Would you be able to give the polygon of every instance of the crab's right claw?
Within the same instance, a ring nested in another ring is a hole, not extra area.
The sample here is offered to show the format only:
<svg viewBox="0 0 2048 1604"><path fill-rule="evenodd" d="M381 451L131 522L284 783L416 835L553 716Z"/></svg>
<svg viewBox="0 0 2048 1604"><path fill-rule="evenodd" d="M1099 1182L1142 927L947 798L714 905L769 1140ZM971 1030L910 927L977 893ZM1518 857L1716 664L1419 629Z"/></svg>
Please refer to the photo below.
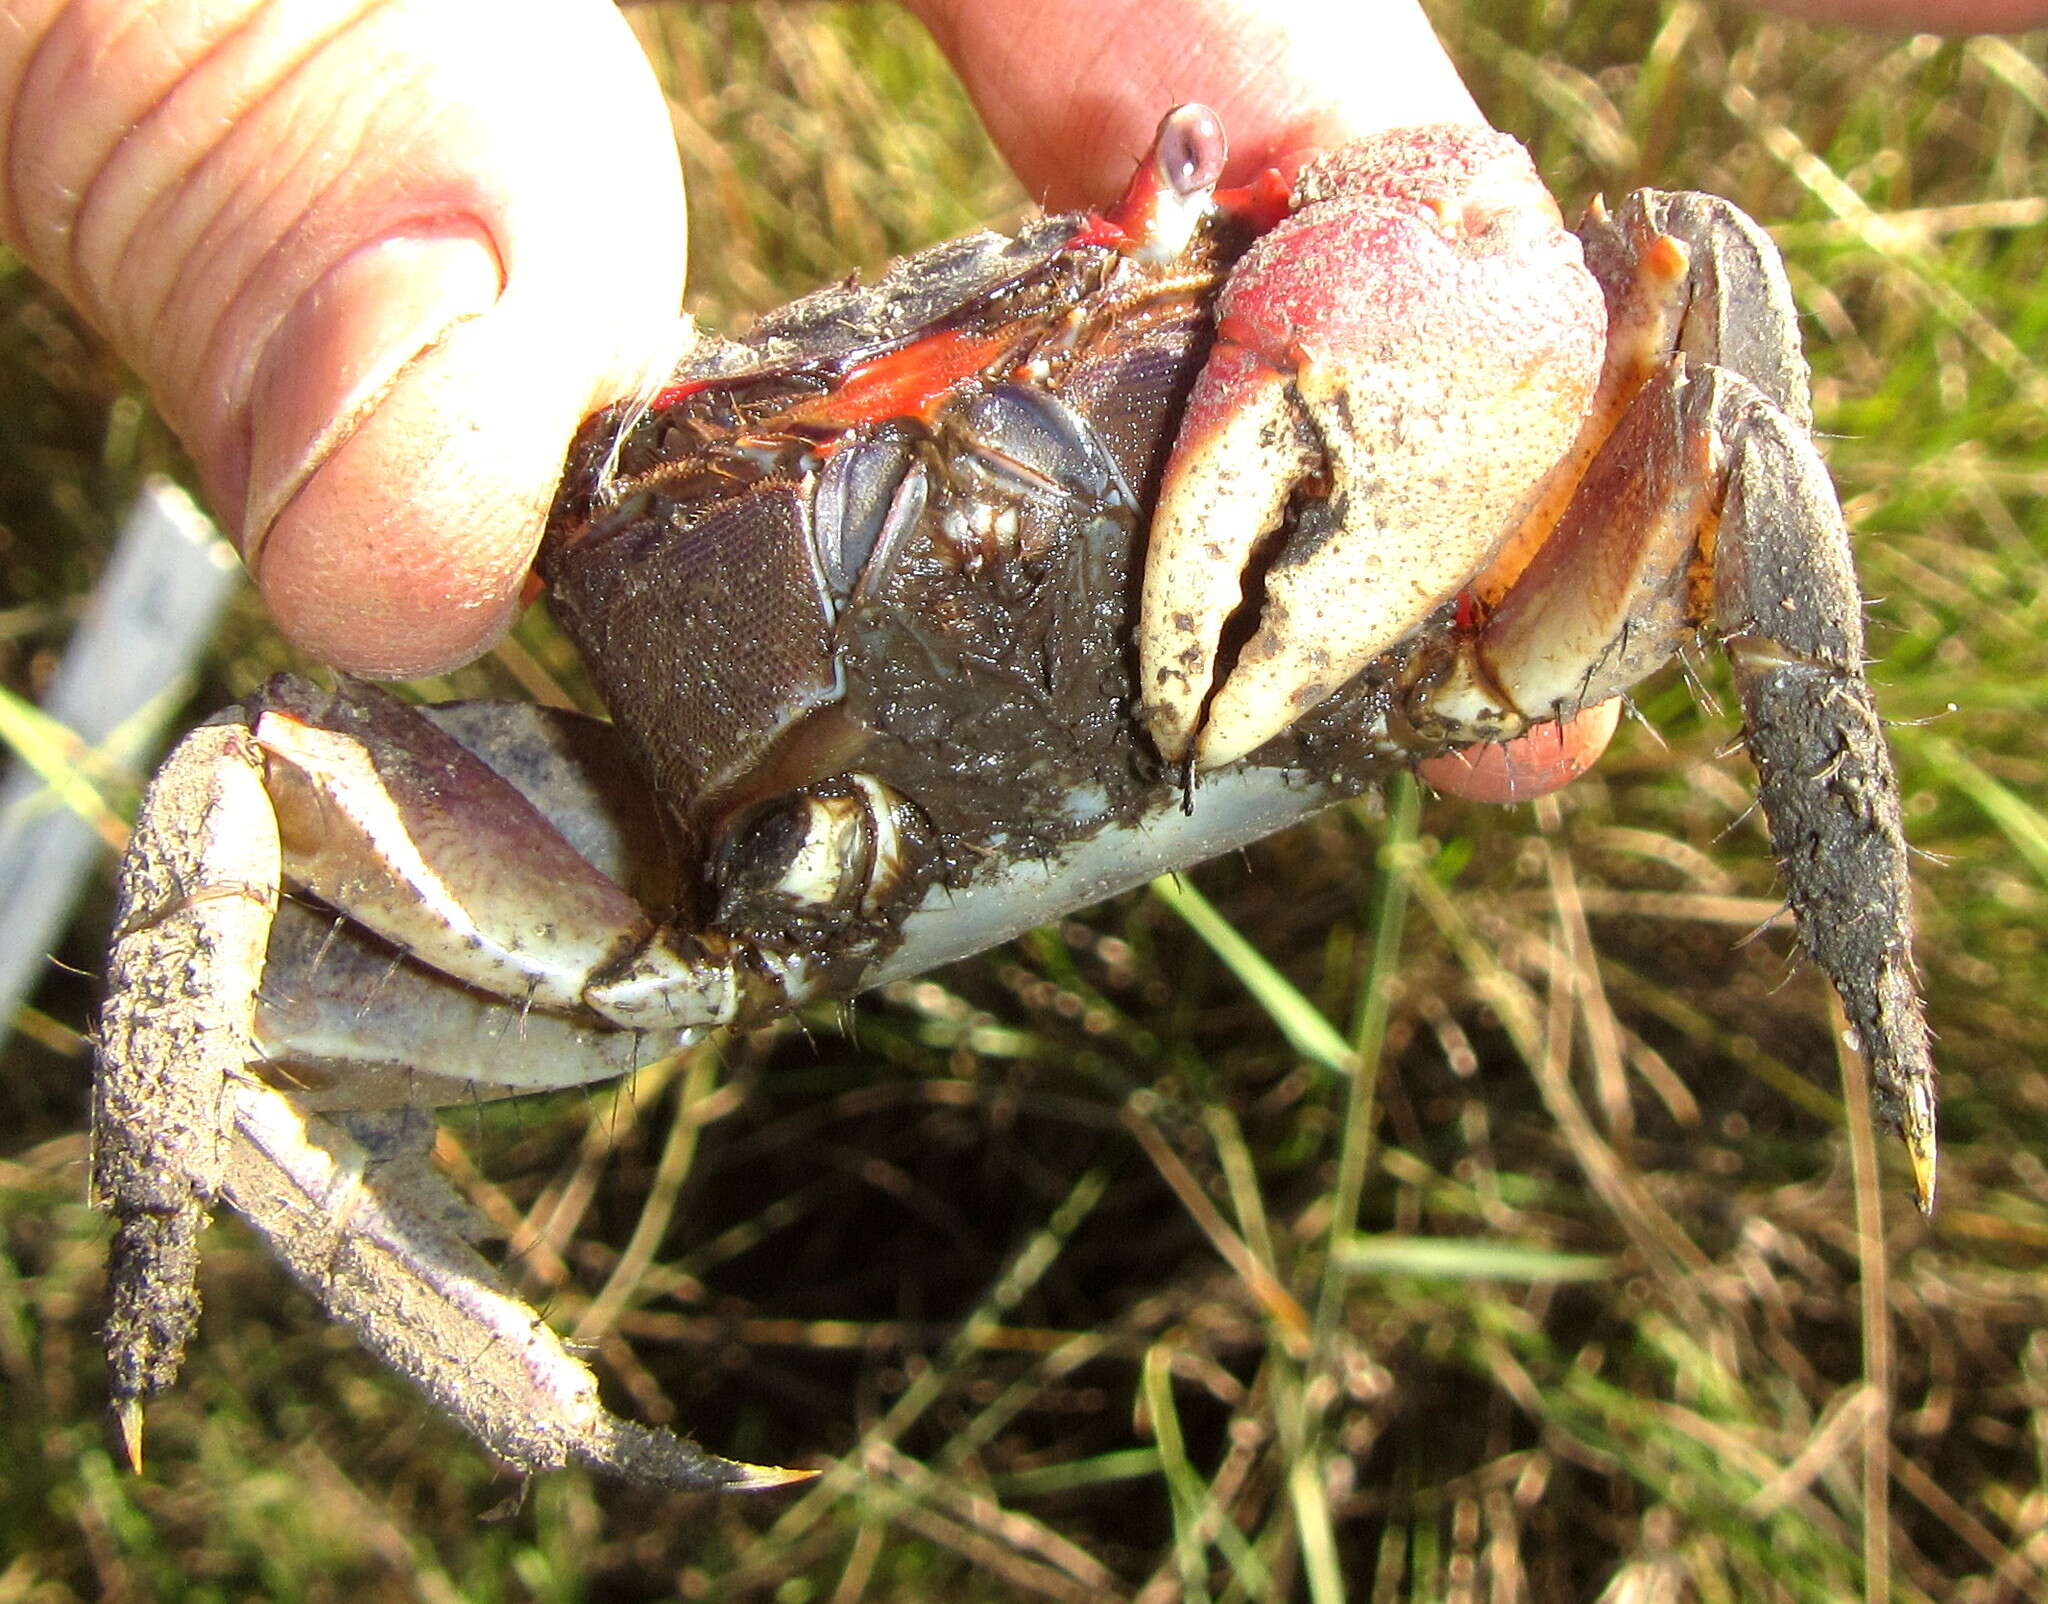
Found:
<svg viewBox="0 0 2048 1604"><path fill-rule="evenodd" d="M1523 149L1486 129L1449 125L1400 131L1331 154L1302 174L1294 212L1241 260L1217 304L1217 342L1187 406L1152 524L1142 603L1139 665L1149 727L1162 754L1200 770L1222 767L1278 734L1420 624L1480 569L1526 512L1579 430L1599 371L1603 323L1598 290Z"/></svg>

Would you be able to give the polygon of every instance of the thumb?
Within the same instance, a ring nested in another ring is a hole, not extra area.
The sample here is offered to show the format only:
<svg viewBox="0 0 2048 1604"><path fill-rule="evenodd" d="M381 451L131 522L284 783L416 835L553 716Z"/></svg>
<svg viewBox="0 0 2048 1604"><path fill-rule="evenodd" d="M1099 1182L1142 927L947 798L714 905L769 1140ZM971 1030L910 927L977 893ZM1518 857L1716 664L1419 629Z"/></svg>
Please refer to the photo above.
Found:
<svg viewBox="0 0 2048 1604"><path fill-rule="evenodd" d="M661 98L632 34L605 0L517 0L486 11L458 0L394 0L367 8L344 1L25 0L0 15L0 233L107 334L143 377L198 464L210 501L232 527L280 626L304 649L356 672L402 675L449 665L476 653L510 620L570 436L583 415L636 382L652 330L675 324L683 279L685 228L674 145Z"/></svg>

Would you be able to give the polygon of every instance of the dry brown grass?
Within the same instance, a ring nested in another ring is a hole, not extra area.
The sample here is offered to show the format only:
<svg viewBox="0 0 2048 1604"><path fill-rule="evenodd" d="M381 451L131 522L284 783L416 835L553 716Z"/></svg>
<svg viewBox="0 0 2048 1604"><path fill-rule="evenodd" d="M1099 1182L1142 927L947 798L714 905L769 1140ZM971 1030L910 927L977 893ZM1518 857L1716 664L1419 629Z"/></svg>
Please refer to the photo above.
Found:
<svg viewBox="0 0 2048 1604"><path fill-rule="evenodd" d="M1646 182L1724 192L1779 232L1810 327L1823 429L1855 525L1923 870L1924 962L1945 1072L1944 1206L1931 1226L1912 1215L1898 1158L1846 1114L1827 996L1773 929L1774 879L1724 721L1673 676L1593 781L1511 816L1396 794L1386 811L1341 810L1190 881L1271 972L1197 941L1198 906L1139 895L979 961L595 1094L450 1117L445 1154L554 1322L588 1342L619 1404L744 1457L827 1467L809 1491L705 1504L545 1477L511 1519L480 1518L511 1486L312 1314L232 1226L215 1232L204 1339L183 1389L155 1412L150 1475L118 1476L101 1444L92 1333L100 1226L80 1205L83 984L58 979L8 1059L0 1250L0 1600L227 1598L1239 1599L2018 1601L2048 1596L2048 1207L2042 742L2048 692L2043 336L2048 330L2048 54L2039 43L1887 41L1802 30L1710 6L1594 3L1444 8L1443 25L1494 119L1530 140L1565 204ZM911 30L886 10L705 8L643 19L672 48L707 312L724 320L1017 203ZM133 465L162 452L151 427L103 410L120 381L17 277L7 280L4 672L22 690L58 639ZM537 626L438 694L561 669L559 648ZM223 694L263 665L242 622L214 672Z"/></svg>

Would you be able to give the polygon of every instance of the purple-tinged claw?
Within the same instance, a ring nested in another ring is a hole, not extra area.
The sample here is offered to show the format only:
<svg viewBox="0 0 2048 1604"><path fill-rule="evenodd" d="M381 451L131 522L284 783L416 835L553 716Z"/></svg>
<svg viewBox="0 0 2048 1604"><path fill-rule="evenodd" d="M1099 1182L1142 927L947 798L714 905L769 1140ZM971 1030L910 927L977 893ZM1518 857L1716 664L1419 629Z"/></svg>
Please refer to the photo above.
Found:
<svg viewBox="0 0 2048 1604"><path fill-rule="evenodd" d="M468 985L542 1008L594 1014L630 1029L704 1028L729 1022L740 1009L741 985L733 957L691 937L681 945L659 930L631 896L578 855L528 801L461 745L371 686L346 681L333 693L281 678L266 693L251 725L266 760L266 783L278 819L287 878L386 940Z"/></svg>

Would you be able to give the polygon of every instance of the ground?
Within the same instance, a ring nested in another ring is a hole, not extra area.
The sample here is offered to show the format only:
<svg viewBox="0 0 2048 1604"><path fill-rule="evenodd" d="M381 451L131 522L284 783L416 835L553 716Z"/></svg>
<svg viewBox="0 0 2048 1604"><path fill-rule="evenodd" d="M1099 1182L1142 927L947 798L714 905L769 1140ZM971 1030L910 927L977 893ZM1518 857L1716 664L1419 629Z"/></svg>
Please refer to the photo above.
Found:
<svg viewBox="0 0 2048 1604"><path fill-rule="evenodd" d="M0 1089L0 1599L496 1599L1331 1598L1341 1569L1355 1598L2026 1600L2048 1591L2048 1015L2048 826L2038 732L2048 712L2048 128L2048 45L1856 38L1687 3L1592 2L1440 10L1455 51L1494 120L1528 140L1566 207L1643 183L1719 190L1774 229L1806 315L1823 437L1859 539L1880 697L1891 718L1922 868L1923 960L1944 1075L1943 1205L1930 1226L1911 1213L1901 1159L1847 1118L1824 987L1788 960L1769 863L1727 723L1680 675L1657 681L1600 774L1545 806L1498 812L1397 792L970 965L598 1092L451 1116L444 1151L469 1194L511 1234L527 1291L585 1342L617 1403L746 1458L840 1466L810 1490L724 1503L666 1501L553 1475L492 1520L516 1487L330 1329L232 1225L211 1243L203 1337L182 1390L154 1410L149 1473L116 1472L102 1433L94 1330L103 1226L83 1206L86 974L55 971L9 1045ZM702 314L718 322L1020 205L913 30L891 11L653 10L640 24L670 45L701 237L729 242L696 272ZM0 279L0 680L30 696L47 674L138 474L175 458L114 365L16 271ZM207 667L195 715L253 685L280 656L245 605ZM430 695L498 693L566 662L540 622ZM89 972L107 915L102 887L61 957ZM1364 1234L1330 1233L1354 1197Z"/></svg>

